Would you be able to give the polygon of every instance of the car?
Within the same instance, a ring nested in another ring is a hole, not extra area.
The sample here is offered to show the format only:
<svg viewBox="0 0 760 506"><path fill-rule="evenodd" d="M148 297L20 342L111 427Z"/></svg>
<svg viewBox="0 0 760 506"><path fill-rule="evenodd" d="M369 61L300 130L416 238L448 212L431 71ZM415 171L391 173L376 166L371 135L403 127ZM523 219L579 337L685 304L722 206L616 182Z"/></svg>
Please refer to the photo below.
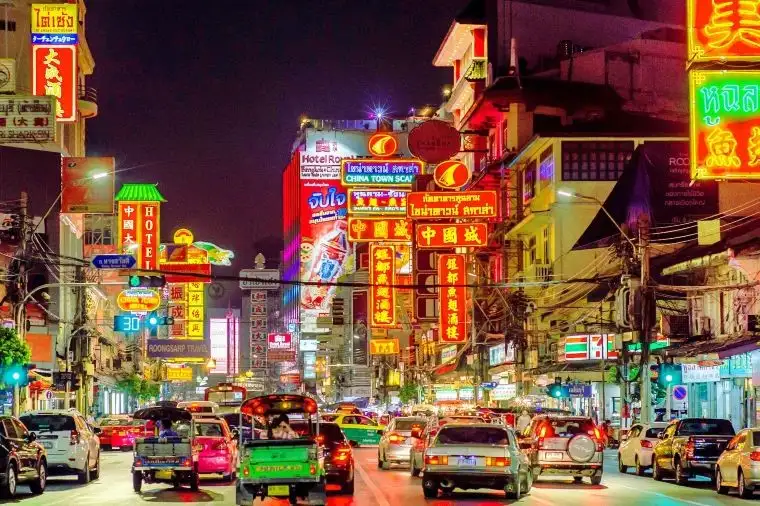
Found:
<svg viewBox="0 0 760 506"><path fill-rule="evenodd" d="M233 436L226 421L220 417L204 417L195 415L192 442L198 453L198 462L197 466L199 474L222 474L225 481L235 481L238 463L238 442Z"/></svg>
<svg viewBox="0 0 760 506"><path fill-rule="evenodd" d="M217 403L210 401L181 401L176 404L176 408L187 410L195 416L213 415L218 413L219 408Z"/></svg>
<svg viewBox="0 0 760 506"><path fill-rule="evenodd" d="M737 488L740 498L751 498L760 483L760 429L744 429L731 439L716 463L715 483L718 494L727 494L730 488Z"/></svg>
<svg viewBox="0 0 760 506"><path fill-rule="evenodd" d="M392 464L408 464L411 460L411 448L413 443L412 432L415 428L420 429L424 428L427 422L427 418L417 417L398 417L392 420L381 437L378 446L378 467L385 470L389 469Z"/></svg>
<svg viewBox="0 0 760 506"><path fill-rule="evenodd" d="M47 456L45 448L37 441L36 434L29 431L25 425L17 418L10 416L0 416L0 498L9 499L15 497L18 484L28 484L32 493L37 494L43 493L47 483Z"/></svg>
<svg viewBox="0 0 760 506"><path fill-rule="evenodd" d="M519 449L516 437L512 430L501 426L489 424L455 424L451 423L442 427L429 447L425 450L422 486L425 498L436 498L440 489L446 495L450 494L457 488L466 490L484 488L503 490L509 498L517 500L532 487L532 474L529 460Z"/></svg>
<svg viewBox="0 0 760 506"><path fill-rule="evenodd" d="M69 475L77 475L80 484L85 484L94 479L98 479L100 474L100 443L99 439L100 429L89 425L81 414L73 410L42 410L23 413L19 418L30 431L35 433L39 442L45 447L47 454L48 474Z"/></svg>
<svg viewBox="0 0 760 506"><path fill-rule="evenodd" d="M440 427L455 421L459 424L480 424L485 422L481 417L475 416L453 416L439 419L431 418L423 430L418 437L413 433L410 454L410 474L415 477L420 475L424 462L423 458L425 449L432 442Z"/></svg>
<svg viewBox="0 0 760 506"><path fill-rule="evenodd" d="M134 420L128 416L121 415L105 417L98 421L98 425L101 430L99 437L101 449L105 450L110 449L115 450L119 449L125 451L133 449L135 438L144 437L147 430L144 421Z"/></svg>
<svg viewBox="0 0 760 506"><path fill-rule="evenodd" d="M633 467L637 475L643 476L646 469L652 467L652 457L654 445L659 441L658 434L664 430L667 426L667 422L656 422L649 424L634 424L627 433L623 436L618 449L618 464L619 472L623 473L627 472L628 467Z"/></svg>
<svg viewBox="0 0 760 506"><path fill-rule="evenodd" d="M661 440L653 447L653 458L652 477L659 482L668 475L672 475L678 484L686 484L689 479L694 476L703 476L711 479L715 478L715 470L718 459L727 446L729 442L736 434L730 420L715 418L686 418L670 422L664 431L659 435Z"/></svg>
<svg viewBox="0 0 760 506"><path fill-rule="evenodd" d="M603 473L603 434L590 417L541 415L533 418L531 424L525 431L519 445L530 459L534 482L542 475L557 476L571 476L577 484L585 477L589 477L592 484L597 485L601 484Z"/></svg>
<svg viewBox="0 0 760 506"><path fill-rule="evenodd" d="M339 413L334 422L339 425L352 445L356 446L361 445L373 445L379 443L381 435L385 429L385 426L380 425L375 421L370 418L363 415L349 414Z"/></svg>
<svg viewBox="0 0 760 506"><path fill-rule="evenodd" d="M354 491L354 457L352 448L344 433L337 424L328 422L320 422L318 440L324 448L324 464L327 483L340 485L342 494L352 495ZM290 425L299 434L306 433L305 422L294 422ZM303 431L300 427L300 423L304 425Z"/></svg>

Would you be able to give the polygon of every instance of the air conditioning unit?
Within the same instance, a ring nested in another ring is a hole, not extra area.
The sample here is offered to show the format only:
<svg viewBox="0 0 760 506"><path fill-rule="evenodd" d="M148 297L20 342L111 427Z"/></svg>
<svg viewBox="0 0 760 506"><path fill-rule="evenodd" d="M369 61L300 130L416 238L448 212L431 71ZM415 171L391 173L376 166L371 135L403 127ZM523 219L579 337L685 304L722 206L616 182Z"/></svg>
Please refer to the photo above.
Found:
<svg viewBox="0 0 760 506"><path fill-rule="evenodd" d="M667 337L676 338L685 338L689 337L689 315L662 315L660 321L660 333Z"/></svg>

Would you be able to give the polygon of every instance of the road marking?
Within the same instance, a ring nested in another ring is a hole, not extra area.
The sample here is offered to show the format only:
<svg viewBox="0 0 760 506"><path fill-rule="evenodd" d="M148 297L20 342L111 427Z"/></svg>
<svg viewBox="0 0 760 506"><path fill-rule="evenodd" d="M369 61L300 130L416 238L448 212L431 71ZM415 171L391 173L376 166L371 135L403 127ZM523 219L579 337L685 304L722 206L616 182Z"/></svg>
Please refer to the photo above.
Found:
<svg viewBox="0 0 760 506"><path fill-rule="evenodd" d="M654 492L624 485L617 485L625 489L633 490L637 492L642 492L681 502L693 505L694 506L712 506L707 504L680 498L671 496L663 493L658 492Z"/></svg>
<svg viewBox="0 0 760 506"><path fill-rule="evenodd" d="M380 490L370 479L368 474L361 465L355 467L355 469L358 470L363 482L365 483L372 493L379 506L390 506L390 504Z"/></svg>

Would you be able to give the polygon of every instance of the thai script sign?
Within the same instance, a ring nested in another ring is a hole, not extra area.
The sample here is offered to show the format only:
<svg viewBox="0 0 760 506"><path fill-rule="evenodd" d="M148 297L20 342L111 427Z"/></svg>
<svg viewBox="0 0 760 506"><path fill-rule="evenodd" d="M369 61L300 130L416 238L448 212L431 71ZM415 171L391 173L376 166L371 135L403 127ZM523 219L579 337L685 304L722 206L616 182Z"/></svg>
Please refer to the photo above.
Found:
<svg viewBox="0 0 760 506"><path fill-rule="evenodd" d="M484 191L450 192L411 192L407 198L407 217L414 219L447 218L496 218L498 212L496 191Z"/></svg>
<svg viewBox="0 0 760 506"><path fill-rule="evenodd" d="M406 215L406 199L409 192L405 190L385 189L348 189L348 213L355 215L369 215L373 214L392 215Z"/></svg>
<svg viewBox="0 0 760 506"><path fill-rule="evenodd" d="M380 186L386 185L391 186L410 186L416 176L422 173L422 162L417 160L389 159L378 160L368 159L349 159L341 161L341 171L343 183L347 186L375 185Z"/></svg>

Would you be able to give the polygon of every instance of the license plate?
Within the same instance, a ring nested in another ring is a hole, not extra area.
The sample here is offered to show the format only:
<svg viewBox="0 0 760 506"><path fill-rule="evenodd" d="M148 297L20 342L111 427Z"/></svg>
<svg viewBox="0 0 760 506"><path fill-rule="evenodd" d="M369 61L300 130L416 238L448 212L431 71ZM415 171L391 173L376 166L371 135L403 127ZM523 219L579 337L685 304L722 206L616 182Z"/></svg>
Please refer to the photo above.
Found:
<svg viewBox="0 0 760 506"><path fill-rule="evenodd" d="M47 449L52 449L53 447L53 443L51 442L43 442L43 447Z"/></svg>
<svg viewBox="0 0 760 506"><path fill-rule="evenodd" d="M289 496L289 485L269 485L267 491L269 496Z"/></svg>
<svg viewBox="0 0 760 506"><path fill-rule="evenodd" d="M467 457L463 456L458 458L458 465L461 466L475 466L476 464L476 457L472 456Z"/></svg>
<svg viewBox="0 0 760 506"><path fill-rule="evenodd" d="M546 460L548 460L557 461L562 460L563 454L560 452L546 452L545 456Z"/></svg>

